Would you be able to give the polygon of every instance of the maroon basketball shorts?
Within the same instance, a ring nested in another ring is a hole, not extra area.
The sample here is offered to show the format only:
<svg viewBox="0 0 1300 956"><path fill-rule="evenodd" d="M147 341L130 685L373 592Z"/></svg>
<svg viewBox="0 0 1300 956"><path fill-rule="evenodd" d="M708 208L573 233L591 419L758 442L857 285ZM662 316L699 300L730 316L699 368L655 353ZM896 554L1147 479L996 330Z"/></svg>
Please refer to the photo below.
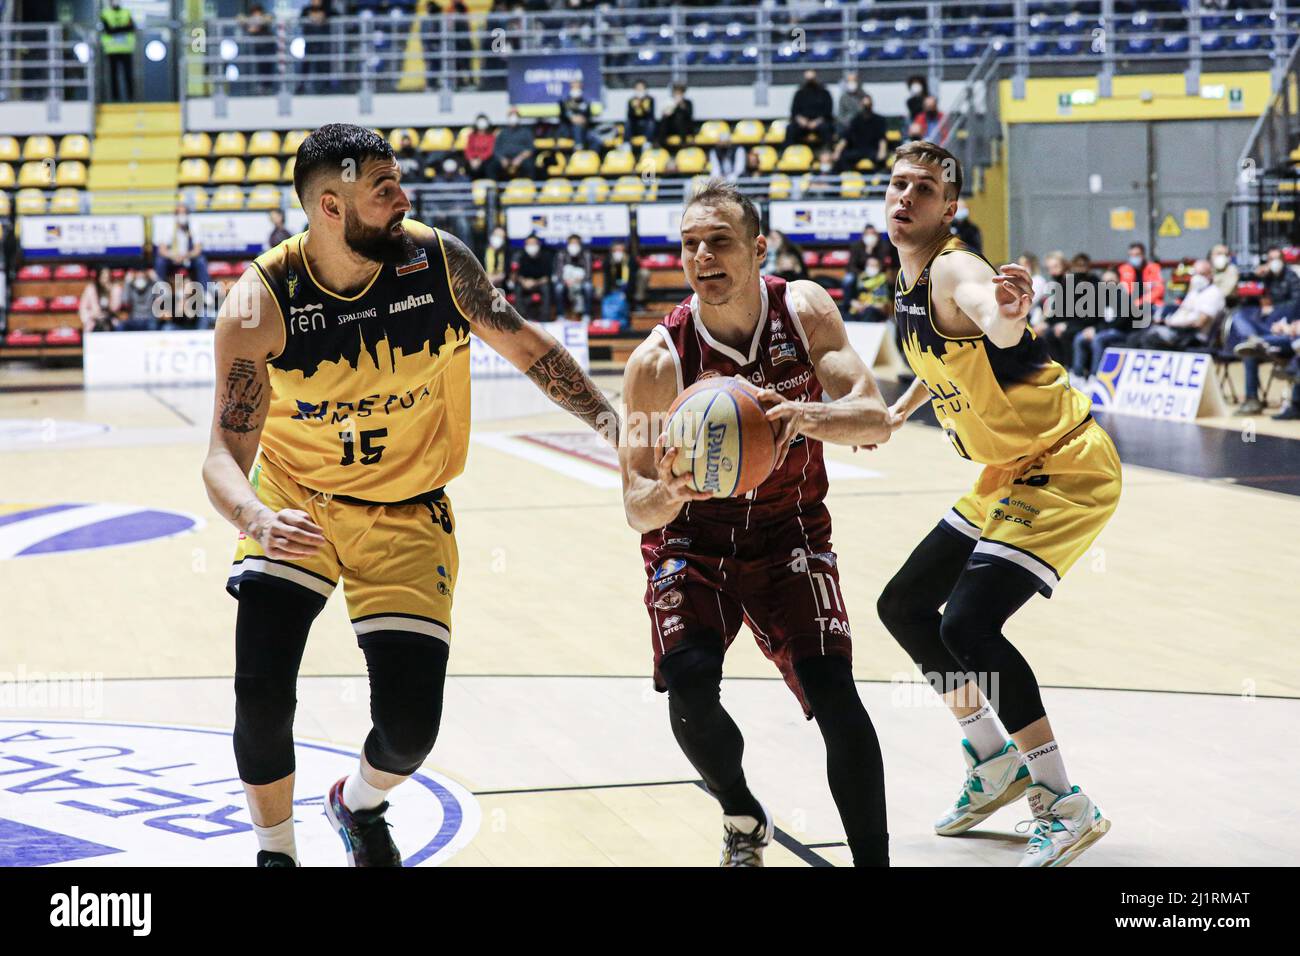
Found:
<svg viewBox="0 0 1300 956"><path fill-rule="evenodd" d="M719 634L727 648L745 623L765 656L774 663L808 715L812 716L793 666L807 657L837 655L851 661L851 632L840 586L836 555L831 549L831 520L824 503L801 513L753 520L747 531L742 524L697 517L704 509L696 506L694 515L643 537L642 550L647 576L645 601L651 620L656 690L667 690L658 669L661 659L689 635L707 631Z"/></svg>

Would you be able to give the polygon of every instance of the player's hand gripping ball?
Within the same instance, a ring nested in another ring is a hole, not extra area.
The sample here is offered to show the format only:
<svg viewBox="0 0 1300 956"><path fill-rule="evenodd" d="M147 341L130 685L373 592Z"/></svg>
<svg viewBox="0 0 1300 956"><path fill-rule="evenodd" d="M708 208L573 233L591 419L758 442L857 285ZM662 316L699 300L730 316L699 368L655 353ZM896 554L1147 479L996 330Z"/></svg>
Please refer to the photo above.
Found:
<svg viewBox="0 0 1300 956"><path fill-rule="evenodd" d="M770 422L758 398L759 390L743 379L715 376L696 382L678 395L669 410L669 419L665 430L667 446L679 449L672 470L676 475L691 474L693 490L719 498L743 496L762 483L773 471L777 454L775 435L780 422Z"/></svg>

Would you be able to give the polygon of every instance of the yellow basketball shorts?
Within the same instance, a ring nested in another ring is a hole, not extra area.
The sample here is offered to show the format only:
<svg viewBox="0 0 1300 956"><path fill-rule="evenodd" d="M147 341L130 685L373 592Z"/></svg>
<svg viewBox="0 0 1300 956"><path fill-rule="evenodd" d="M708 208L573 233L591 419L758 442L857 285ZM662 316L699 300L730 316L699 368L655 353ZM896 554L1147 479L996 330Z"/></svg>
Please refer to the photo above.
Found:
<svg viewBox="0 0 1300 956"><path fill-rule="evenodd" d="M1108 433L1091 419L1056 446L1034 459L1010 468L987 466L971 492L962 497L943 518L941 525L975 542L971 558L1017 567L1039 578L1041 592L1049 597L1062 576L1087 551L1117 507L1122 485L1120 458Z"/></svg>
<svg viewBox="0 0 1300 956"><path fill-rule="evenodd" d="M340 501L304 488L265 458L260 458L250 479L260 500L270 508L303 510L323 531L327 543L313 557L291 560L269 559L255 540L241 533L226 590L237 598L241 581L255 579L301 588L328 598L342 578L348 613L360 644L367 644L367 635L392 631L449 642L453 589L459 567L451 507L446 495L427 504L365 505Z"/></svg>

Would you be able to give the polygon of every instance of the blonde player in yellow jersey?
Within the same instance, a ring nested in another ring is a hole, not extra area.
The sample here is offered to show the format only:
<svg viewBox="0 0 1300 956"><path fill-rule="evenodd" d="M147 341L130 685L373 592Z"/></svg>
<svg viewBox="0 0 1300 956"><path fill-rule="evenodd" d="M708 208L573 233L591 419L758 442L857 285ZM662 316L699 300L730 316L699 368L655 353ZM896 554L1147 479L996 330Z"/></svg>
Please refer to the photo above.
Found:
<svg viewBox="0 0 1300 956"><path fill-rule="evenodd" d="M949 233L963 179L957 158L933 143L917 141L898 149L886 195L886 227L902 261L894 306L906 357L917 378L892 408L901 421L928 402L959 455L986 466L974 489L953 506L884 589L877 606L881 619L950 708L963 730L967 777L957 801L934 825L941 836L964 832L1026 792L1035 820L1021 866L1066 866L1111 826L1094 802L1069 780L1030 666L1001 632L1007 619L1037 592L1050 596L1061 576L1085 553L1116 508L1122 484L1119 458L1107 433L1090 417L1090 399L1070 386L1067 370L1050 359L1044 346L1025 325L1033 296L1029 272L1016 264L997 269Z"/></svg>
<svg viewBox="0 0 1300 956"><path fill-rule="evenodd" d="M213 506L242 532L227 588L237 599L234 750L259 844L258 866L297 866L293 826L294 753L292 736L296 679L310 625L340 579L370 679L372 725L357 770L333 785L325 799L326 816L341 837L351 866L401 866L384 817L388 793L422 765L438 734L449 646L452 597L458 573L453 514L444 486L464 469L470 425L470 334L477 335L524 373L553 400L617 443L618 415L568 352L544 331L523 321L490 282L473 254L454 236L406 218L410 209L391 147L370 129L330 123L309 135L297 152L294 184L309 227L258 258L227 297L216 327L217 395L204 479Z"/></svg>

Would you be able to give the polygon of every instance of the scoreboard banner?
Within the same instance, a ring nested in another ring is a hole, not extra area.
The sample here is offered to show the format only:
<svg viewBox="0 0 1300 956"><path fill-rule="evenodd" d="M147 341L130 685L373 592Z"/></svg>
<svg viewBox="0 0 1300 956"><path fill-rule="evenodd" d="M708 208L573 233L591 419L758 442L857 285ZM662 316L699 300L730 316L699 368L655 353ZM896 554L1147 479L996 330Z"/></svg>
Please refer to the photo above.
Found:
<svg viewBox="0 0 1300 956"><path fill-rule="evenodd" d="M680 245L680 227L684 205L676 203L651 203L636 206L637 236L642 245Z"/></svg>
<svg viewBox="0 0 1300 956"><path fill-rule="evenodd" d="M20 216L18 220L21 247L26 260L108 258L141 257L144 247L144 218L139 215L94 216L60 215L56 216Z"/></svg>
<svg viewBox="0 0 1300 956"><path fill-rule="evenodd" d="M1216 415L1222 412L1222 401L1216 388L1207 386L1213 375L1213 358L1210 354L1137 349L1108 348L1104 354L1092 387L1092 404L1098 410L1142 417L1180 421L1191 421L1202 415Z"/></svg>
<svg viewBox="0 0 1300 956"><path fill-rule="evenodd" d="M244 212L196 212L189 215L191 233L207 255L228 256L256 256L267 250L267 244L272 228L268 211L248 211ZM174 214L167 213L153 216L151 222L151 237L155 247L171 242L174 231ZM301 209L292 208L285 211L287 229L292 235L306 229L306 215Z"/></svg>
<svg viewBox="0 0 1300 956"><path fill-rule="evenodd" d="M585 99L596 105L602 98L601 59L599 55L574 53L560 55L514 56L508 59L508 87L510 104L522 106L540 104L556 105L568 96L570 84L575 80L581 80Z"/></svg>
<svg viewBox="0 0 1300 956"><path fill-rule="evenodd" d="M780 231L796 243L819 242L847 242L861 236L866 226L873 225L883 234L885 230L884 200L828 201L800 201L782 200L770 202L768 221L770 229Z"/></svg>
<svg viewBox="0 0 1300 956"><path fill-rule="evenodd" d="M576 234L582 237L585 244L597 247L609 246L614 240L627 241L630 231L629 206L622 204L599 205L558 205L512 206L506 207L506 232L512 246L520 247L528 234L535 232L546 246L563 246L569 235Z"/></svg>

